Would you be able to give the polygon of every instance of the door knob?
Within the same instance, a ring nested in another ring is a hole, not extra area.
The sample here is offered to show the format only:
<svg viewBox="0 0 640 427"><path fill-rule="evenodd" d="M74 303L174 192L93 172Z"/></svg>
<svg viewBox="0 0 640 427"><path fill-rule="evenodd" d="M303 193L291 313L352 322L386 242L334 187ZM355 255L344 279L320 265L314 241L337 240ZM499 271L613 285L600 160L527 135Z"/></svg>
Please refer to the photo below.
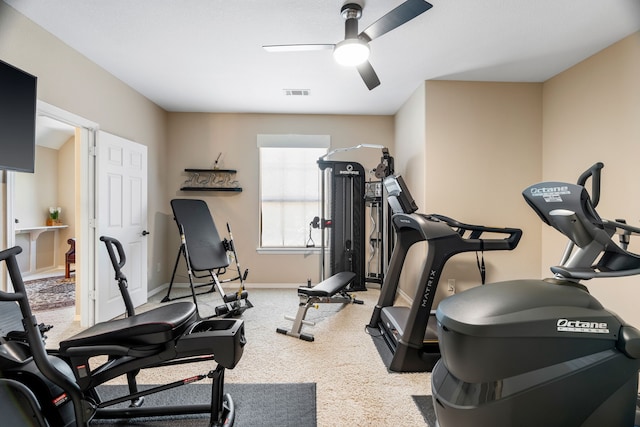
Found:
<svg viewBox="0 0 640 427"><path fill-rule="evenodd" d="M142 232L142 236L145 236L150 234L151 233L146 230L143 230Z"/></svg>

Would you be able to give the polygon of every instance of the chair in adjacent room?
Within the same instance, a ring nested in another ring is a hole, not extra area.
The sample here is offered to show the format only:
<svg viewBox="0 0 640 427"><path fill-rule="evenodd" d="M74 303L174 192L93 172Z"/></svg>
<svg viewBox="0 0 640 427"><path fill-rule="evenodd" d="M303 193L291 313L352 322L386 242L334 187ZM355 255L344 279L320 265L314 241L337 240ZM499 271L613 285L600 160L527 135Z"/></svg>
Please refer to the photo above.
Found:
<svg viewBox="0 0 640 427"><path fill-rule="evenodd" d="M75 272L75 269L71 269L71 264L74 264L75 268L75 238L70 238L66 241L70 246L69 250L65 254L65 278L70 278L72 272Z"/></svg>

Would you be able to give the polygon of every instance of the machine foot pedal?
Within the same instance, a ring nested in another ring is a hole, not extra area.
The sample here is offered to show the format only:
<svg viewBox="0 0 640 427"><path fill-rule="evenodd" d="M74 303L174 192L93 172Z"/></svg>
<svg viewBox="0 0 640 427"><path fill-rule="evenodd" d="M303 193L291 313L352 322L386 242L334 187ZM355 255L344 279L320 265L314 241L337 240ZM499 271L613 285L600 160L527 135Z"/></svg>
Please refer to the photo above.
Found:
<svg viewBox="0 0 640 427"><path fill-rule="evenodd" d="M221 316L229 313L229 307L226 305L219 305L221 306L217 306L215 309L216 316Z"/></svg>
<svg viewBox="0 0 640 427"><path fill-rule="evenodd" d="M244 300L248 298L248 293L247 291L243 291L239 294L237 293L233 293L225 294L223 298L225 302L226 303L233 302L239 300Z"/></svg>
<svg viewBox="0 0 640 427"><path fill-rule="evenodd" d="M130 404L129 407L132 408L137 408L142 406L144 402L144 396L142 396L138 398L133 400Z"/></svg>

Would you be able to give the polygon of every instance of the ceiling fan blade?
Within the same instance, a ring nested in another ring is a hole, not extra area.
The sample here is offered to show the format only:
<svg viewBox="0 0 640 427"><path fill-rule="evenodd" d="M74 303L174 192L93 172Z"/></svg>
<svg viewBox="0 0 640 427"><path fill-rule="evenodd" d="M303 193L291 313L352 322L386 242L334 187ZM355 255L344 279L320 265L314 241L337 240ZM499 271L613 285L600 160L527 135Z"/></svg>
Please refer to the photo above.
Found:
<svg viewBox="0 0 640 427"><path fill-rule="evenodd" d="M266 45L262 46L266 51L271 52L292 52L307 51L328 50L332 49L336 46L333 44L292 44L290 45Z"/></svg>
<svg viewBox="0 0 640 427"><path fill-rule="evenodd" d="M380 85L380 81L371 64L367 60L365 62L357 66L357 69L364 82L370 91L379 85Z"/></svg>
<svg viewBox="0 0 640 427"><path fill-rule="evenodd" d="M360 33L359 37L369 41L381 36L394 29L402 25L430 9L433 5L423 0L408 0L403 3L376 21Z"/></svg>

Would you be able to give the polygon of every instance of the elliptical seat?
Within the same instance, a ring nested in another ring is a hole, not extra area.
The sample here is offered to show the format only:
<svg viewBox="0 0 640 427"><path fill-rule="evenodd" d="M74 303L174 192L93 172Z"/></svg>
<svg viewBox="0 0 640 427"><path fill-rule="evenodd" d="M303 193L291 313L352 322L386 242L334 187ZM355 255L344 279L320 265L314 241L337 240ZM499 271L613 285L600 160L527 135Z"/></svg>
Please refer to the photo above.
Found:
<svg viewBox="0 0 640 427"><path fill-rule="evenodd" d="M165 344L179 338L197 319L196 305L192 302L179 302L168 305L161 306L155 309L129 317L99 323L61 342L60 347L61 354L76 353L82 348L90 347L90 352L95 352L95 346L118 346L133 349L137 347L145 347Z"/></svg>

